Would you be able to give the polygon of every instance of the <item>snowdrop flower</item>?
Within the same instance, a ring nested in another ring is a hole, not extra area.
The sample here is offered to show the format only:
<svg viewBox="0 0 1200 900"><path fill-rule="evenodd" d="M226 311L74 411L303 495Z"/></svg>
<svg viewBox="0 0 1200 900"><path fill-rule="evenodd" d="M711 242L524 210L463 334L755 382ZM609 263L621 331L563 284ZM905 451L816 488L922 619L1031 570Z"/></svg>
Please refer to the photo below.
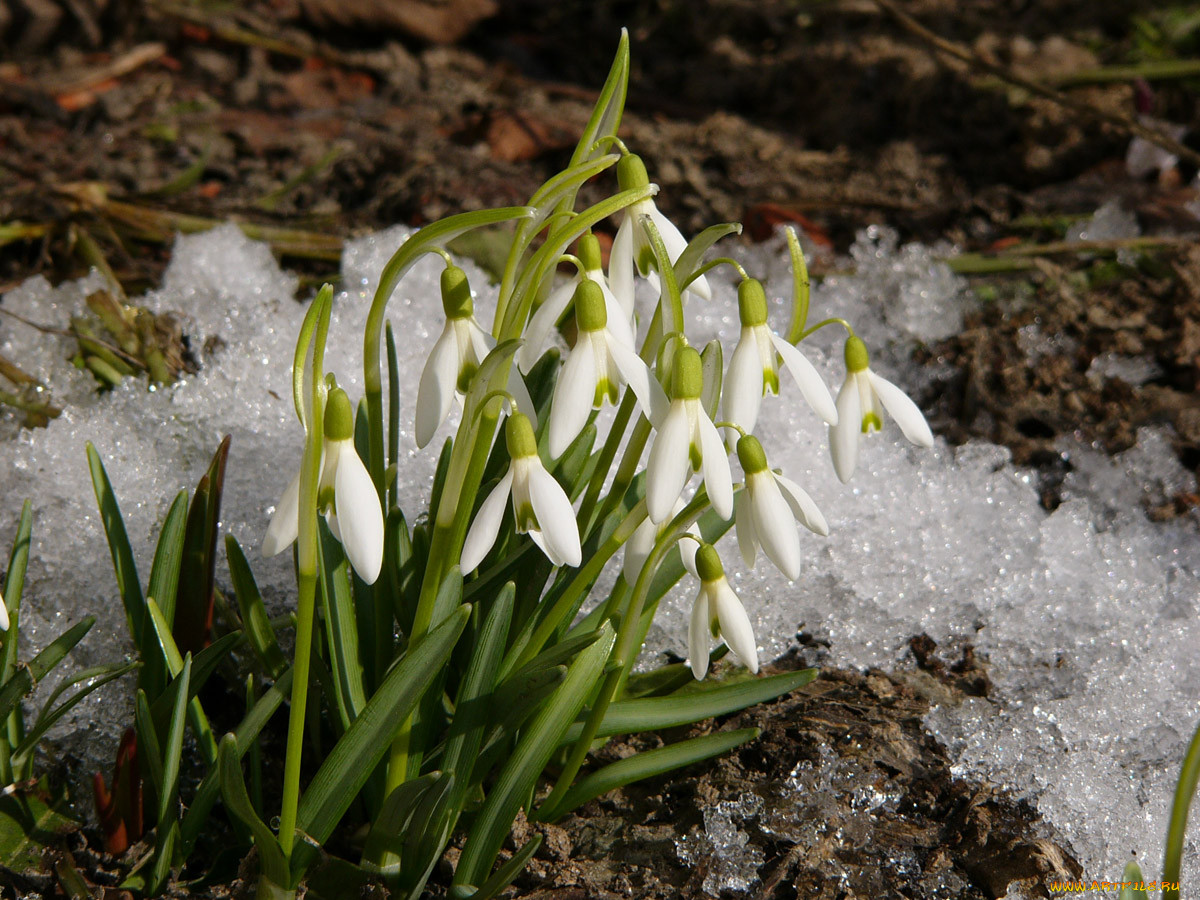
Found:
<svg viewBox="0 0 1200 900"><path fill-rule="evenodd" d="M738 343L731 357L723 391L723 413L726 420L737 424L746 432L753 431L765 393L779 394L779 358L795 380L807 402L828 425L837 425L838 412L832 397L814 367L793 344L773 333L767 326L767 300L761 283L755 279L744 279L739 286L738 297L741 332Z"/></svg>
<svg viewBox="0 0 1200 900"><path fill-rule="evenodd" d="M754 567L758 546L762 547L764 553L789 580L796 580L800 570L800 543L795 521L817 534L827 536L829 532L825 519L809 495L795 483L770 469L761 443L753 435L743 435L737 443L737 454L745 474L745 487L736 497L735 514L738 545L747 566Z"/></svg>
<svg viewBox="0 0 1200 900"><path fill-rule="evenodd" d="M855 470L861 436L882 428L882 411L886 410L896 421L905 437L914 444L926 448L933 447L933 435L924 417L914 402L900 388L869 370L869 353L863 341L854 335L846 340L844 352L847 374L837 398L838 424L829 428L830 448L835 471L842 482L848 482Z"/></svg>
<svg viewBox="0 0 1200 900"><path fill-rule="evenodd" d="M555 458L561 455L582 430L592 409L600 407L604 401L616 403L621 385L627 382L649 416L662 413L666 407L665 395L645 363L611 328L612 323L601 288L595 281L585 280L577 286L574 297L578 337L555 383L548 426L548 447L550 455Z"/></svg>
<svg viewBox="0 0 1200 900"><path fill-rule="evenodd" d="M495 345L495 339L483 330L474 316L472 295L465 271L456 266L448 265L441 274L441 291L446 323L428 358L419 382L415 418L415 437L419 448L425 447L449 414L454 397L466 393L480 364ZM515 371L510 374L508 391L521 409L532 414L533 407L523 381Z"/></svg>
<svg viewBox="0 0 1200 900"><path fill-rule="evenodd" d="M624 545L624 555L622 571L627 584L631 586L635 585L655 545L669 526L671 521L681 512L685 505L682 498L676 500L670 515L657 525L647 517L639 525ZM695 540L682 540L677 544L685 570L695 576L695 555L700 536L697 529L694 525L684 533L694 536Z"/></svg>
<svg viewBox="0 0 1200 900"><path fill-rule="evenodd" d="M725 520L733 513L732 479L725 445L700 399L703 392L703 366L700 355L693 347L682 347L676 350L673 363L669 407L664 417L657 422L658 432L649 455L646 479L646 501L648 514L652 522L659 523L665 519L679 497L692 472L701 469L712 508Z"/></svg>
<svg viewBox="0 0 1200 900"><path fill-rule="evenodd" d="M756 643L749 617L737 596L729 585L717 552L710 544L702 544L696 553L695 562L701 586L694 604L688 632L688 653L694 677L702 681L707 671L711 638L723 638L735 656L753 673L757 673L759 668Z"/></svg>
<svg viewBox="0 0 1200 900"><path fill-rule="evenodd" d="M384 540L384 524L379 499L372 481L354 446L354 410L344 390L336 387L328 396L324 417L324 442L317 501L332 534L342 543L347 559L364 583L373 584L378 577L382 564ZM264 556L271 557L288 548L298 538L301 472L297 474L281 497L263 540L262 551Z"/></svg>
<svg viewBox="0 0 1200 900"><path fill-rule="evenodd" d="M10 622L6 604L2 595L0 595L0 631L7 632L10 626Z"/></svg>
<svg viewBox="0 0 1200 900"><path fill-rule="evenodd" d="M658 230L671 262L676 263L688 244L675 225L658 210L653 200L648 198L633 204L627 208L614 240L610 254L609 277L613 292L630 320L634 311L634 268L657 287L656 262L653 250L640 223L641 216L648 216ZM643 161L638 155L626 154L617 163L618 184L622 191L649 186L649 178ZM700 276L689 285L682 298L686 301L688 293L694 293L705 300L711 300L711 291L705 276Z"/></svg>
<svg viewBox="0 0 1200 900"><path fill-rule="evenodd" d="M566 493L544 467L538 455L536 438L530 418L515 411L506 422L505 438L511 462L508 470L481 506L466 536L460 560L461 571L466 572L476 569L495 542L503 517L506 501L510 494L517 534L527 533L555 566L578 566L581 561L581 547L575 515Z"/></svg>
<svg viewBox="0 0 1200 900"><path fill-rule="evenodd" d="M520 370L527 373L537 361L552 329L567 309L579 285L585 280L595 283L602 292L610 330L615 338L632 349L635 341L629 318L616 299L602 270L600 245L593 233L587 232L579 240L578 255L584 269L564 284L552 291L530 319L524 333L524 343L517 357Z"/></svg>

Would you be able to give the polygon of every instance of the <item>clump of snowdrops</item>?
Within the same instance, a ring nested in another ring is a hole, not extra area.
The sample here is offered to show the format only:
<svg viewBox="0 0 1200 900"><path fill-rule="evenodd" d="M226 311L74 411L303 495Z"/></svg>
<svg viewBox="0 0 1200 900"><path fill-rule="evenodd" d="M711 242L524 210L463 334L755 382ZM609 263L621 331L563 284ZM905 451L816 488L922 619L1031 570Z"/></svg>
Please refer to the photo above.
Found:
<svg viewBox="0 0 1200 900"><path fill-rule="evenodd" d="M295 617L269 620L240 546L226 538L238 627L213 640L211 571L224 453L189 505L181 493L164 527L148 589L143 596L108 479L93 452L93 474L134 639L142 655L134 745L148 781L156 839L137 866L143 891L161 890L172 867L185 864L218 800L257 849L260 897L291 897L339 826L359 825L358 864L404 896L418 897L452 839L460 846L450 896L487 900L511 882L538 846L539 837L505 855L503 847L519 811L535 821L551 821L608 790L718 754L757 736L753 729L709 733L601 766L588 766L588 753L612 735L686 725L778 696L811 680L813 670L762 677L753 624L726 576L726 565L754 566L760 556L792 580L799 575L804 543L829 533L825 518L801 485L771 466L770 450L753 435L765 395L808 405L828 429L834 472L846 482L856 469L859 442L890 415L911 442L930 447L933 435L913 401L871 369L868 349L844 319L809 323L807 271L795 234L788 234L793 270L790 322L771 322L765 288L735 260L709 252L740 225L716 224L688 241L658 209L647 168L617 137L630 65L625 37L571 162L521 206L456 215L419 230L398 248L382 273L364 333L364 398L351 398L323 368L333 291L325 287L311 303L297 343L292 374L294 407L305 434L303 459L267 526L262 553L294 552L298 584ZM420 375L399 372L386 305L405 273L427 253L442 256L441 297L446 321ZM400 395L416 388L415 442L425 448L459 409L458 424L442 446L429 506L410 522L395 500L401 441ZM444 248L465 231L505 224L513 236L491 322L477 320L471 285ZM695 584L686 663L635 674L633 667L660 600L683 577ZM246 682L246 713L236 728L218 741L197 692L228 654L248 648L255 671ZM741 331L732 349L688 340L688 306L713 302L706 275L718 266L736 273ZM286 698L290 700L280 805L264 800L260 735ZM831 333L844 340L845 378L835 398L800 348ZM193 795L180 802L180 758L186 726L196 734L203 774ZM614 217L619 222L606 270L593 228ZM612 193L592 206L576 209L581 185L606 179ZM723 559L712 543L733 525L741 561ZM570 321L574 344L561 360L551 335ZM603 597L592 590L610 563L622 573ZM275 634L295 623L290 665ZM601 441L596 418L609 404L615 409ZM737 665L712 666L727 653Z"/></svg>

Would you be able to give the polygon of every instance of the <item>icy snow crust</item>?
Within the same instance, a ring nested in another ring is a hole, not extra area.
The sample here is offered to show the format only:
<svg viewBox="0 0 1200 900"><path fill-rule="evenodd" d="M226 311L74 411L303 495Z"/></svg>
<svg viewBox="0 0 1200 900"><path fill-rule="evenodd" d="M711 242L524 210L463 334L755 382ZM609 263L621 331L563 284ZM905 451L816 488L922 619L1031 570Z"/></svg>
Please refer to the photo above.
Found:
<svg viewBox="0 0 1200 900"><path fill-rule="evenodd" d="M1151 524L1143 506L1196 485L1173 458L1165 434L1145 430L1137 447L1113 460L1078 444L1061 448L1073 465L1061 507L1049 514L1039 506L1035 475L1012 466L1006 449L982 443L920 451L906 444L892 423L868 441L852 484L840 485L829 463L826 430L783 374L783 396L766 400L759 430L770 462L810 491L830 523L829 539L803 533L804 569L791 585L761 556L752 572L742 564L731 536L719 545L733 584L750 611L765 660L787 651L800 628L830 644L822 665L906 667L907 639L922 631L952 649L969 640L989 659L995 696L931 710L926 723L953 750L960 772L978 774L1030 798L1072 846L1090 878L1116 878L1135 851L1151 879L1156 877L1174 780L1196 718L1200 689L1200 549L1194 521ZM151 309L181 312L194 347L204 347L201 374L149 394L142 380L98 396L89 376L69 368L66 345L8 319L0 320L0 353L50 382L67 411L47 427L0 442L0 541L9 546L23 498L34 503L34 539L22 613L25 647L39 647L84 614L96 615L98 623L71 660L78 667L121 658L131 650L85 462L84 441L97 445L120 501L144 585L158 525L177 490L193 488L224 433L233 434L221 523L246 549L264 595L275 611L286 609L294 592L289 556L262 560L257 548L274 503L299 463L302 434L291 408L289 367L304 306L291 300L297 284L262 246L230 226L178 240L162 288L140 301ZM852 248L854 275L830 277L813 290L811 319L844 315L873 349L873 367L914 392L943 374L906 363L914 344L954 334L970 295L928 247L897 245L894 232L873 227ZM426 259L401 283L390 303L401 368L413 389L402 390L400 498L411 521L427 497L444 428L429 451L417 453L411 433L416 380L442 323L436 259ZM353 397L361 395L362 328L379 271L409 231L397 227L347 245L331 331L327 364ZM132 717L126 689L83 704L59 732L64 749L84 756L79 771L110 770L119 731ZM37 278L4 295L4 307L45 325L60 326L102 282L96 274L55 289ZM738 328L734 286L712 278L715 303L688 307L694 344L721 336L728 360ZM745 266L764 280L773 299L772 326L785 330L790 287L785 246L778 240L746 252ZM666 600L645 652L685 655L687 618L694 588L686 585ZM803 345L834 391L843 376L838 329L831 327ZM712 809L707 853L731 862L743 844L730 809ZM467 261L481 321L489 321L495 293L482 273ZM710 887L749 888L755 867L730 864L728 880Z"/></svg>

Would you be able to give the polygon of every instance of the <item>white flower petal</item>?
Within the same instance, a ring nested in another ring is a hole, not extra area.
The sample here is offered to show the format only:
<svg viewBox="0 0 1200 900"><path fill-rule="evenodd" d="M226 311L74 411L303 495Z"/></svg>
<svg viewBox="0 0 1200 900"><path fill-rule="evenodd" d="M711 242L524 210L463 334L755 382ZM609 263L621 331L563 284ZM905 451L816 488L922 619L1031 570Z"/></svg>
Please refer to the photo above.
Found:
<svg viewBox="0 0 1200 900"><path fill-rule="evenodd" d="M589 273L588 277L599 285L605 300L607 323L607 328L617 340L632 349L635 345L635 338L631 324L631 319L625 314L624 310L605 280L602 272Z"/></svg>
<svg viewBox="0 0 1200 900"><path fill-rule="evenodd" d="M829 427L830 450L835 471L839 479L844 483L848 482L856 467L860 436L861 418L859 395L853 376L848 375L838 395L837 401L838 425Z"/></svg>
<svg viewBox="0 0 1200 900"><path fill-rule="evenodd" d="M264 557L273 557L290 546L298 538L299 501L301 473L297 472L280 497L262 543L261 551Z"/></svg>
<svg viewBox="0 0 1200 900"><path fill-rule="evenodd" d="M540 463L534 463L529 469L529 484L530 500L547 548L553 551L553 555L547 554L556 565L580 566L581 560L581 547L575 515L570 500L560 485Z"/></svg>
<svg viewBox="0 0 1200 900"><path fill-rule="evenodd" d="M701 411L697 418L697 428L700 434L704 482L714 511L724 520L728 520L733 513L733 500L732 477L726 448L716 428L706 414Z"/></svg>
<svg viewBox="0 0 1200 900"><path fill-rule="evenodd" d="M466 325L472 350L476 358L475 363L479 365L496 345L496 339L481 327L475 318L472 316L467 320Z"/></svg>
<svg viewBox="0 0 1200 900"><path fill-rule="evenodd" d="M649 368L636 353L616 339L606 341L609 354L625 382L629 385L650 422L660 428L670 405L665 393Z"/></svg>
<svg viewBox="0 0 1200 900"><path fill-rule="evenodd" d="M10 626L10 621L9 616L4 599L0 595L0 631L7 632Z"/></svg>
<svg viewBox="0 0 1200 900"><path fill-rule="evenodd" d="M457 338L449 321L432 349L419 381L416 408L415 434L418 447L422 448L427 445L438 428L449 414L455 393L460 362L458 353Z"/></svg>
<svg viewBox="0 0 1200 900"><path fill-rule="evenodd" d="M660 233L669 258L673 264L677 261L687 247L687 241L682 235L679 230L657 207L652 205L649 214L652 221ZM705 301L711 301L711 289L703 275L690 283L685 293L693 293Z"/></svg>
<svg viewBox="0 0 1200 900"><path fill-rule="evenodd" d="M370 476L354 448L351 439L347 439L339 454L335 480L335 509L340 538L348 560L363 581L372 585L378 577L382 563L384 546L384 521L377 492Z"/></svg>
<svg viewBox="0 0 1200 900"><path fill-rule="evenodd" d="M794 345L774 334L771 334L772 343L782 358L785 365L794 378L807 402L828 425L837 425L840 419L840 410L836 407L828 389L814 367Z"/></svg>
<svg viewBox="0 0 1200 900"><path fill-rule="evenodd" d="M721 634L730 649L745 666L753 673L757 673L759 668L756 644L752 626L744 607L723 576L712 588L714 610L720 626Z"/></svg>
<svg viewBox="0 0 1200 900"><path fill-rule="evenodd" d="M579 280L576 276L552 291L530 319L524 331L524 343L518 354L518 364L521 371L527 373L541 356L543 348L551 331L570 303Z"/></svg>
<svg viewBox="0 0 1200 900"><path fill-rule="evenodd" d="M687 412L682 402L673 402L670 407L651 449L647 465L646 486L646 497L647 511L651 521L657 524L667 518L690 475L689 447L691 438Z"/></svg>
<svg viewBox="0 0 1200 900"><path fill-rule="evenodd" d="M756 559L758 539L756 534L750 497L748 490L744 489L735 496L735 524L737 541L740 552L747 567L753 568Z"/></svg>
<svg viewBox="0 0 1200 900"><path fill-rule="evenodd" d="M799 576L801 560L799 537L791 510L782 496L771 472L761 472L748 477L748 481L753 480L753 489L747 487L747 492L751 492L753 517L756 534L765 554L788 579L793 581Z"/></svg>
<svg viewBox="0 0 1200 900"><path fill-rule="evenodd" d="M822 536L828 536L829 531L828 525L822 513L808 493L803 490L798 484L782 475L775 474L775 479L785 500L788 504L794 517L802 524L811 531Z"/></svg>
<svg viewBox="0 0 1200 900"><path fill-rule="evenodd" d="M634 287L633 232L634 224L630 213L626 212L615 237L610 251L608 276L609 284L627 319L632 321L635 305Z"/></svg>
<svg viewBox="0 0 1200 900"><path fill-rule="evenodd" d="M564 565L564 561L556 552L556 548L546 540L545 536L539 529L530 529L526 533L529 537L555 567L560 567Z"/></svg>
<svg viewBox="0 0 1200 900"><path fill-rule="evenodd" d="M696 555L699 548L699 535L693 525L686 533L694 536L698 540L681 540L678 545L681 558L681 562L685 570L693 577L698 578L695 561Z"/></svg>
<svg viewBox="0 0 1200 900"><path fill-rule="evenodd" d="M761 405L763 394L763 371L754 335L743 328L741 337L731 357L723 389L723 412L725 420L737 423L747 434L753 431ZM729 439L734 445L738 437L734 433Z"/></svg>
<svg viewBox="0 0 1200 900"><path fill-rule="evenodd" d="M710 642L710 624L708 590L702 585L693 605L688 632L688 655L695 680L703 680L708 670Z"/></svg>
<svg viewBox="0 0 1200 900"><path fill-rule="evenodd" d="M657 534L657 529L655 525L650 519L646 517L626 542L624 546L624 555L622 571L626 582L630 587L634 586L653 548Z"/></svg>
<svg viewBox="0 0 1200 900"><path fill-rule="evenodd" d="M326 524L332 536L340 543L342 542L341 531L337 519L336 512L331 508L324 513Z"/></svg>
<svg viewBox="0 0 1200 900"><path fill-rule="evenodd" d="M592 410L597 381L597 368L592 342L582 335L560 371L554 388L548 426L548 447L551 457L558 458L583 429Z"/></svg>
<svg viewBox="0 0 1200 900"><path fill-rule="evenodd" d="M868 370L868 377L873 388L884 408L895 420L908 440L921 447L930 448L934 442L932 433L922 413L913 401L899 388L889 381Z"/></svg>
<svg viewBox="0 0 1200 900"><path fill-rule="evenodd" d="M496 540L514 478L512 465L481 506L467 534L460 559L461 572L467 573L477 568Z"/></svg>
<svg viewBox="0 0 1200 900"><path fill-rule="evenodd" d="M538 427L538 419L536 410L523 378L515 366L509 370L507 389L515 400L518 410L528 417L534 430Z"/></svg>

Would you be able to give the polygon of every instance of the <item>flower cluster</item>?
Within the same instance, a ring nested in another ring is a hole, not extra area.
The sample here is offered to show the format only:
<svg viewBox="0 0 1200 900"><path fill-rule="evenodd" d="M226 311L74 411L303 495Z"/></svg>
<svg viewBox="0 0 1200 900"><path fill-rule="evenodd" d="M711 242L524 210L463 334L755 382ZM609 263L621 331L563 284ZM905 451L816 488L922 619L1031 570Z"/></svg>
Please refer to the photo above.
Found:
<svg viewBox="0 0 1200 900"><path fill-rule="evenodd" d="M624 209L605 275L598 240L588 231L579 239L575 276L551 291L529 317L506 387L518 410L533 411L520 372L530 372L555 325L573 312L575 338L553 386L544 445L540 451L535 422L515 411L504 426L510 466L484 499L466 535L459 562L465 572L481 565L495 544L510 497L516 534L528 534L554 566L580 566L583 520L578 522L571 501L546 465L562 456L604 404L618 404L626 386L642 419L642 445L652 433L644 478L644 504L631 514L645 516L629 537L622 575L634 587L674 525L687 528L700 506L684 516L686 486L696 472L702 474L703 499L721 521L734 521L741 556L752 567L760 550L790 580L800 576L802 553L798 524L816 535L828 535L827 521L809 495L793 481L769 467L765 450L753 434L764 396L781 393L780 370L787 370L805 401L827 425L834 470L843 483L854 473L861 437L882 426L881 410L889 410L911 442L931 447L933 437L918 408L898 388L870 370L866 347L846 323L846 379L835 401L815 368L795 344L769 328L767 295L760 281L744 275L738 287L739 337L724 375L689 344L678 316L687 295L709 300L713 294L702 272L674 272L688 243L648 196ZM448 415L452 397L465 395L473 376L496 342L475 322L469 289L461 269L449 266L442 280L446 324L422 375L417 404L417 444L423 447ZM708 665L707 635L723 635L736 656L754 671L757 667L752 630L710 544L695 551L694 531L680 542L686 566L701 582L688 644L694 672L701 679ZM640 350L635 343L635 281L640 275L661 298ZM650 184L643 161L625 152L616 166L619 188L632 191ZM728 456L736 449L744 481L734 484Z"/></svg>

